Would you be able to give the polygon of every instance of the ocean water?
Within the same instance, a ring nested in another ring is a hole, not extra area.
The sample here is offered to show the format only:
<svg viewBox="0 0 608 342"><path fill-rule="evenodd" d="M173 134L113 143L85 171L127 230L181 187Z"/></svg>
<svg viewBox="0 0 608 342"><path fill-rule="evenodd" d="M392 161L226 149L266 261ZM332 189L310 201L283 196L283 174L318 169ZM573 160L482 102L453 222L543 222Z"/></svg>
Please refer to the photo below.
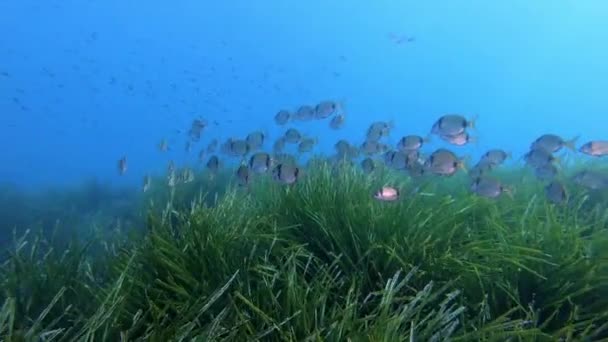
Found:
<svg viewBox="0 0 608 342"><path fill-rule="evenodd" d="M503 148L518 156L526 152L531 142L542 133L553 133L569 138L580 136L579 141L606 138L608 103L604 97L608 84L608 27L603 23L608 14L608 5L601 1L511 1L507 2L467 1L433 2L409 1L261 1L177 1L4 1L0 3L0 72L0 107L1 181L28 188L75 184L94 178L111 185L139 185L144 174L164 172L168 158L178 163L196 163L198 146L190 154L184 153L185 133L193 119L200 116L214 123L204 132L201 145L213 138L242 137L254 129L264 129L273 141L284 131L273 122L275 112L329 99L344 100L347 116L345 127L337 132L327 128L327 121L292 124L303 132L320 140L314 152L331 153L337 138L362 143L366 128L372 121L391 120L396 124L389 143L408 133L426 135L439 115L452 112L478 116L474 134L479 143L456 151L476 157L489 148ZM124 155L128 157L128 172L122 177L117 174L116 161ZM156 146L165 137L174 147L168 154L160 154ZM411 42L396 44L389 34L416 38Z"/></svg>

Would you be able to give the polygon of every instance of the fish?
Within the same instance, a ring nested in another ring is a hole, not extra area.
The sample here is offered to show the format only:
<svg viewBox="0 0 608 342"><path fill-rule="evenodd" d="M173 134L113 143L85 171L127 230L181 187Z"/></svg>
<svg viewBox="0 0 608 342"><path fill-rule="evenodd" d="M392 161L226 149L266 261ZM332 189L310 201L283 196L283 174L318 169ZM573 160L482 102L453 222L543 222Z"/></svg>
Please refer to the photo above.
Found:
<svg viewBox="0 0 608 342"><path fill-rule="evenodd" d="M404 151L390 151L385 154L385 162L388 166L398 170L405 170L412 163L412 159L417 160L418 154L411 154Z"/></svg>
<svg viewBox="0 0 608 342"><path fill-rule="evenodd" d="M334 144L334 150L335 148L337 154L340 155L346 155L348 152L351 146L351 144L347 141L343 139L339 140Z"/></svg>
<svg viewBox="0 0 608 342"><path fill-rule="evenodd" d="M408 135L402 137L398 142L396 146L398 150L411 151L419 150L426 143L430 142L430 138L424 138L420 136L416 135Z"/></svg>
<svg viewBox="0 0 608 342"><path fill-rule="evenodd" d="M537 167L534 169L535 175L539 180L552 180L557 176L558 172L558 170L556 166L550 163Z"/></svg>
<svg viewBox="0 0 608 342"><path fill-rule="evenodd" d="M274 180L280 183L289 185L294 184L298 180L300 173L300 169L296 166L292 164L280 163L273 170L272 175Z"/></svg>
<svg viewBox="0 0 608 342"><path fill-rule="evenodd" d="M338 114L331 119L329 123L329 127L334 130L336 130L340 129L344 126L345 120L345 115L341 113L339 114Z"/></svg>
<svg viewBox="0 0 608 342"><path fill-rule="evenodd" d="M368 157L365 157L361 162L361 167L364 173L368 174L374 171L375 167L375 164L374 160Z"/></svg>
<svg viewBox="0 0 608 342"><path fill-rule="evenodd" d="M506 187L499 181L495 179L484 177L479 177L474 179L470 187L470 191L480 196L488 198L495 198L499 197L503 193L507 193L511 198L512 194L512 190L510 188Z"/></svg>
<svg viewBox="0 0 608 342"><path fill-rule="evenodd" d="M128 167L127 163L127 159L126 156L123 156L118 162L117 164L119 173L120 175L124 175L126 172Z"/></svg>
<svg viewBox="0 0 608 342"><path fill-rule="evenodd" d="M282 153L284 149L286 141L285 137L283 136L282 136L275 141L273 145L273 152L276 153Z"/></svg>
<svg viewBox="0 0 608 342"><path fill-rule="evenodd" d="M316 144L318 140L315 138L305 138L300 141L300 142L298 146L298 152L302 153L311 152Z"/></svg>
<svg viewBox="0 0 608 342"><path fill-rule="evenodd" d="M481 158L481 161L487 163L492 166L497 166L502 164L507 160L505 159L511 158L511 153L505 151L501 149L490 149L483 154Z"/></svg>
<svg viewBox="0 0 608 342"><path fill-rule="evenodd" d="M309 121L315 118L315 109L311 106L307 105L304 105L299 107L295 113L295 118L300 121Z"/></svg>
<svg viewBox="0 0 608 342"><path fill-rule="evenodd" d="M295 128L291 128L286 131L284 135L285 141L287 143L295 144L299 143L302 138L302 137L301 133Z"/></svg>
<svg viewBox="0 0 608 342"><path fill-rule="evenodd" d="M272 159L268 153L263 152L259 152L254 154L250 157L249 164L248 164L251 171L258 174L267 172L271 168L272 164Z"/></svg>
<svg viewBox="0 0 608 342"><path fill-rule="evenodd" d="M248 186L250 182L250 176L249 167L246 165L240 165L236 171L237 183L240 186Z"/></svg>
<svg viewBox="0 0 608 342"><path fill-rule="evenodd" d="M467 119L463 115L454 114L448 114L440 117L433 125L431 131L432 134L450 136L455 136L463 133L468 128L474 129L475 127L476 116L471 117L473 118Z"/></svg>
<svg viewBox="0 0 608 342"><path fill-rule="evenodd" d="M555 204L561 204L567 201L568 195L564 185L558 181L551 181L545 188L545 195L549 201Z"/></svg>
<svg viewBox="0 0 608 342"><path fill-rule="evenodd" d="M230 138L222 145L222 152L231 156L237 157L241 157L246 155L252 150L247 142L247 141L239 139Z"/></svg>
<svg viewBox="0 0 608 342"><path fill-rule="evenodd" d="M385 186L380 189L374 193L373 197L378 200L383 201L395 201L399 199L400 198L400 194L399 190L393 187L389 186Z"/></svg>
<svg viewBox="0 0 608 342"><path fill-rule="evenodd" d="M314 115L315 119L324 119L330 117L330 116L339 112L341 107L340 103L330 100L325 100L317 104L314 109Z"/></svg>
<svg viewBox="0 0 608 342"><path fill-rule="evenodd" d="M446 176L451 176L456 173L458 169L462 169L466 171L466 167L463 159L458 158L454 153L446 149L440 148L431 154L425 163L425 168L432 173L437 175Z"/></svg>
<svg viewBox="0 0 608 342"><path fill-rule="evenodd" d="M573 181L577 184L586 188L593 190L600 190L608 188L608 174L597 171L591 170L583 170L576 173L573 177Z"/></svg>
<svg viewBox="0 0 608 342"><path fill-rule="evenodd" d="M469 170L468 175L470 178L475 179L479 177L483 176L490 172L494 167L495 166L491 162L487 161L482 158L474 167Z"/></svg>
<svg viewBox="0 0 608 342"><path fill-rule="evenodd" d="M206 151L205 149L201 149L198 155L199 161L202 162L203 162L206 155Z"/></svg>
<svg viewBox="0 0 608 342"><path fill-rule="evenodd" d="M220 161L218 156L212 154L206 164L207 169L209 169L212 173L216 173L219 170L220 166Z"/></svg>
<svg viewBox="0 0 608 342"><path fill-rule="evenodd" d="M388 151L388 146L376 140L366 140L360 147L360 152L367 156L369 156L379 154Z"/></svg>
<svg viewBox="0 0 608 342"><path fill-rule="evenodd" d="M282 126L286 125L292 118L292 114L287 110L281 110L275 114L274 120L277 125Z"/></svg>
<svg viewBox="0 0 608 342"><path fill-rule="evenodd" d="M576 149L575 144L579 137L575 137L569 140L565 140L559 136L554 134L544 134L535 140L531 145L530 150L543 150L550 153L554 153L557 152L564 147L574 151Z"/></svg>
<svg viewBox="0 0 608 342"><path fill-rule="evenodd" d="M533 149L526 153L523 158L526 164L532 167L537 168L541 167L547 164L559 162L559 159L553 156L551 153L544 149Z"/></svg>
<svg viewBox="0 0 608 342"><path fill-rule="evenodd" d="M393 121L388 122L378 121L372 123L368 128L366 135L366 141L377 141L384 137L388 136L394 125Z"/></svg>
<svg viewBox="0 0 608 342"><path fill-rule="evenodd" d="M260 131L256 131L249 134L248 134L245 140L249 146L250 150L257 150L262 148L264 144L266 136L264 132Z"/></svg>
<svg viewBox="0 0 608 342"><path fill-rule="evenodd" d="M190 131L189 129L188 134L191 140L195 141L199 141L200 140L203 129L208 125L207 121L202 119L194 119L191 125Z"/></svg>
<svg viewBox="0 0 608 342"><path fill-rule="evenodd" d="M584 144L579 148L579 152L592 156L597 157L602 157L608 155L608 140L593 140L595 141L590 141Z"/></svg>

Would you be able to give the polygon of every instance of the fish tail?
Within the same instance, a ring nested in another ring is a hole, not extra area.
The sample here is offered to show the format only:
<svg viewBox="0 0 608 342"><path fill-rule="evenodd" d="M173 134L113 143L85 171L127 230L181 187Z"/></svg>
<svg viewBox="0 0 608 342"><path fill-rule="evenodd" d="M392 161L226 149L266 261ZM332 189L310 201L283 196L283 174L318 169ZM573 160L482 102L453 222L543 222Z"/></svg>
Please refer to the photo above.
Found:
<svg viewBox="0 0 608 342"><path fill-rule="evenodd" d="M576 151L576 143L580 136L577 136L573 138L564 142L564 146L569 149L573 151Z"/></svg>

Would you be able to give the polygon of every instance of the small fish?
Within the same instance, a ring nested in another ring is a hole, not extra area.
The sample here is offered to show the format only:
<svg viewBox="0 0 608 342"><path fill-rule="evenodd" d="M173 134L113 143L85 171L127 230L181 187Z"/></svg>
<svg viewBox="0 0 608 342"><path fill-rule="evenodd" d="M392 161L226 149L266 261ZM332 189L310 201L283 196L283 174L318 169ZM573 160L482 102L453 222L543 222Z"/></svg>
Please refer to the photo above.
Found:
<svg viewBox="0 0 608 342"><path fill-rule="evenodd" d="M292 118L292 114L289 111L285 110L281 110L275 115L274 119L276 124L280 126L286 125L291 119Z"/></svg>
<svg viewBox="0 0 608 342"><path fill-rule="evenodd" d="M417 155L410 156L410 154L404 151L390 151L385 154L385 161L388 166L398 170L404 170L412 163L411 158L417 159Z"/></svg>
<svg viewBox="0 0 608 342"><path fill-rule="evenodd" d="M237 178L237 182L239 186L248 186L250 182L250 174L249 169L247 165L240 165L237 170L236 173Z"/></svg>
<svg viewBox="0 0 608 342"><path fill-rule="evenodd" d="M506 160L507 159L511 157L511 153L505 151L501 149L490 149L482 155L481 160L481 162L487 163L493 167L496 166L503 164Z"/></svg>
<svg viewBox="0 0 608 342"><path fill-rule="evenodd" d="M185 147L185 151L188 153L192 150L192 145L191 141L186 141Z"/></svg>
<svg viewBox="0 0 608 342"><path fill-rule="evenodd" d="M274 154L275 153L282 153L284 149L286 141L285 137L284 136L279 138L274 142L273 147Z"/></svg>
<svg viewBox="0 0 608 342"><path fill-rule="evenodd" d="M551 154L551 153L544 149L531 149L528 153L524 155L524 160L530 167L538 168L550 163L559 162L559 160Z"/></svg>
<svg viewBox="0 0 608 342"><path fill-rule="evenodd" d="M366 158L364 158L361 162L361 167L364 173L369 174L374 171L375 167L375 163L374 160L368 157Z"/></svg>
<svg viewBox="0 0 608 342"><path fill-rule="evenodd" d="M589 170L584 170L577 173L573 176L573 181L577 184L586 188L593 190L599 190L608 188L608 174L597 171Z"/></svg>
<svg viewBox="0 0 608 342"><path fill-rule="evenodd" d="M579 148L579 151L585 154L596 157L600 157L608 155L608 141L604 140L596 140L594 141L590 141L586 143Z"/></svg>
<svg viewBox="0 0 608 342"><path fill-rule="evenodd" d="M506 193L512 197L512 190L506 187L499 181L491 178L483 177L479 177L474 179L472 183L470 188L471 192L483 197L490 198L495 198L499 197L502 193Z"/></svg>
<svg viewBox="0 0 608 342"><path fill-rule="evenodd" d="M213 173L217 172L220 166L220 162L219 159L216 155L212 155L209 159L206 164L207 169L208 169Z"/></svg>
<svg viewBox="0 0 608 342"><path fill-rule="evenodd" d="M386 152L389 149L388 146L376 140L366 140L360 147L360 152L367 156L370 156Z"/></svg>
<svg viewBox="0 0 608 342"><path fill-rule="evenodd" d="M409 151L415 151L420 149L424 144L429 142L431 140L428 138L424 138L420 136L416 135L408 135L401 138L398 142L396 147L400 150Z"/></svg>
<svg viewBox="0 0 608 342"><path fill-rule="evenodd" d="M366 135L366 141L377 141L384 137L388 136L394 125L393 121L387 122L378 121L372 123L368 128Z"/></svg>
<svg viewBox="0 0 608 342"><path fill-rule="evenodd" d="M337 113L340 111L341 105L337 102L329 100L325 100L327 101L323 101L316 105L314 111L314 115L315 119L323 119L327 118L332 115Z"/></svg>
<svg viewBox="0 0 608 342"><path fill-rule="evenodd" d="M576 149L575 144L578 139L578 136L570 140L565 140L558 136L554 134L544 134L535 140L531 145L531 150L543 150L550 153L554 153L559 151L563 147L567 148L574 151Z"/></svg>
<svg viewBox="0 0 608 342"><path fill-rule="evenodd" d="M315 138L303 138L298 145L298 152L302 153L311 152L316 144L318 140Z"/></svg>
<svg viewBox="0 0 608 342"><path fill-rule="evenodd" d="M203 129L208 125L207 121L200 119L196 119L192 122L190 130L188 132L189 137L194 141L198 141L200 140Z"/></svg>
<svg viewBox="0 0 608 342"><path fill-rule="evenodd" d="M463 146L470 143L475 143L477 140L477 138L471 136L465 131L462 132L456 135L447 135L441 134L440 137L443 140L453 145L459 146Z"/></svg>
<svg viewBox="0 0 608 342"><path fill-rule="evenodd" d="M251 170L255 173L265 173L271 168L272 164L272 160L269 154L264 152L259 152L252 155L249 161L249 166Z"/></svg>
<svg viewBox="0 0 608 342"><path fill-rule="evenodd" d="M348 152L351 146L349 142L343 139L341 139L334 144L334 148L336 151L338 155L346 155Z"/></svg>
<svg viewBox="0 0 608 342"><path fill-rule="evenodd" d="M340 129L344 126L345 120L345 115L341 113L333 117L329 123L329 127L334 130L336 130Z"/></svg>
<svg viewBox="0 0 608 342"><path fill-rule="evenodd" d="M284 135L285 141L287 143L295 144L299 143L302 138L302 137L301 133L295 128L291 128L286 131Z"/></svg>
<svg viewBox="0 0 608 342"><path fill-rule="evenodd" d="M373 197L378 200L383 201L395 201L399 199L400 195L399 190L393 187L387 186L385 186L380 189L376 191Z"/></svg>
<svg viewBox="0 0 608 342"><path fill-rule="evenodd" d="M539 180L552 180L557 176L558 172L558 170L556 166L550 163L537 167L534 169L535 175Z"/></svg>
<svg viewBox="0 0 608 342"><path fill-rule="evenodd" d="M127 169L127 160L126 156L123 156L118 162L118 170L120 175L124 175L126 173Z"/></svg>
<svg viewBox="0 0 608 342"><path fill-rule="evenodd" d="M459 159L454 153L446 149L440 148L431 154L425 163L425 168L432 173L443 176L451 176L456 173L458 169L462 169L466 171L466 168L463 159Z"/></svg>
<svg viewBox="0 0 608 342"><path fill-rule="evenodd" d="M438 135L455 136L460 134L464 132L468 128L474 128L475 124L476 116L475 116L470 119L466 119L464 116L456 114L448 114L439 118L432 126L431 133Z"/></svg>
<svg viewBox="0 0 608 342"><path fill-rule="evenodd" d="M495 166L491 163L487 161L482 158L474 167L469 170L468 175L470 178L475 179L485 175L491 171L494 167Z"/></svg>
<svg viewBox="0 0 608 342"><path fill-rule="evenodd" d="M417 161L407 166L407 171L410 177L415 178L419 178L425 175L426 171L425 170L424 162Z"/></svg>
<svg viewBox="0 0 608 342"><path fill-rule="evenodd" d="M567 201L568 195L564 186L561 182L555 181L550 182L545 188L545 194L549 201L555 204L561 204Z"/></svg>
<svg viewBox="0 0 608 342"><path fill-rule="evenodd" d="M246 139L245 140L248 144L251 150L257 150L262 148L265 141L266 136L263 132L259 131L255 131L247 135Z"/></svg>
<svg viewBox="0 0 608 342"><path fill-rule="evenodd" d="M288 184L286 185L294 184L298 180L300 173L300 169L294 165L285 163L279 163L274 169L272 175L274 180L283 184Z"/></svg>
<svg viewBox="0 0 608 342"><path fill-rule="evenodd" d="M247 155L251 150L249 144L245 140L229 138L223 145L222 148L222 152L234 157L241 157Z"/></svg>
<svg viewBox="0 0 608 342"><path fill-rule="evenodd" d="M307 105L303 105L298 108L295 114L295 118L298 120L303 121L308 121L312 120L315 116L315 109L311 106Z"/></svg>
<svg viewBox="0 0 608 342"><path fill-rule="evenodd" d="M199 161L202 162L203 162L206 155L206 151L205 149L201 149L198 155Z"/></svg>
<svg viewBox="0 0 608 342"><path fill-rule="evenodd" d="M144 193L148 191L151 185L151 177L149 175L145 175L143 179L143 185L142 189Z"/></svg>

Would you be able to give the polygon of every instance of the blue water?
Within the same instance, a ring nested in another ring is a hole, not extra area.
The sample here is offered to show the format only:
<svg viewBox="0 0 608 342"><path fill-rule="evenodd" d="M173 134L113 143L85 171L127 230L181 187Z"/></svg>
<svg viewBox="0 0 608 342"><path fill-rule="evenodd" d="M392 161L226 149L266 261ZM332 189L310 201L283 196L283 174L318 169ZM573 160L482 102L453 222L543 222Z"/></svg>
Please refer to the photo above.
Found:
<svg viewBox="0 0 608 342"><path fill-rule="evenodd" d="M292 125L321 140L316 152L330 154L337 138L362 143L366 127L374 120L395 120L395 129L389 141L395 143L402 134L426 134L437 117L450 111L477 116L478 145L453 149L460 154L480 155L486 148L501 147L518 156L527 150L531 141L542 133L556 133L567 139L580 134L579 144L591 139L608 139L608 44L608 3L600 0L574 1L362 1L226 1L190 0L166 1L4 0L0 2L0 71L9 75L0 75L0 181L32 188L51 185L75 184L91 178L118 185L139 184L145 172L163 173L170 158L180 165L197 163L198 150L213 138L242 137L254 129L266 130L273 140L283 132L273 122L275 112L329 99L344 99L347 110L347 123L340 132L330 131L326 121ZM216 122L189 155L184 151L185 132L197 115ZM416 37L414 43L396 44L387 37L392 32ZM125 154L129 159L129 171L120 178L115 163ZM162 155L155 146L165 137L173 144L173 151Z"/></svg>

